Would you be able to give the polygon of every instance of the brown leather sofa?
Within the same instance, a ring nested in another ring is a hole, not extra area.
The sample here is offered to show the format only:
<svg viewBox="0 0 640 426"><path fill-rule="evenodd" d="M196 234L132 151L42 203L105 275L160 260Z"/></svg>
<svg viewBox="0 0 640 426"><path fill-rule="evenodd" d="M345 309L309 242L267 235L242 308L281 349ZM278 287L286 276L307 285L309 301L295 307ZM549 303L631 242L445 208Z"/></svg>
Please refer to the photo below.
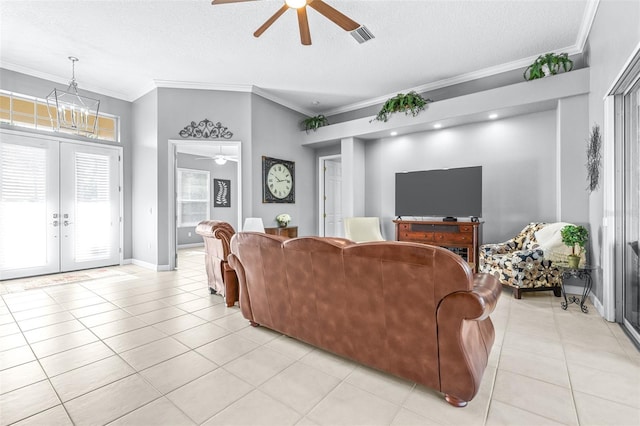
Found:
<svg viewBox="0 0 640 426"><path fill-rule="evenodd" d="M230 265L236 270L240 287L240 309L252 325L261 325L358 362L443 392L447 401L454 406L464 406L477 394L494 340L495 333L489 314L493 311L501 292L501 286L497 279L487 274L474 274L463 259L443 248L414 243L398 242L354 243L348 240L313 237L289 239L264 234L247 232L235 234L231 241Z"/></svg>
<svg viewBox="0 0 640 426"><path fill-rule="evenodd" d="M208 284L211 294L221 294L225 299L227 306L233 306L238 299L238 285L236 273L229 265L227 261L227 257L230 252L230 241L235 232L232 226L226 222L213 220L199 222L196 228L196 233L202 236L205 244L205 266L208 280Z"/></svg>

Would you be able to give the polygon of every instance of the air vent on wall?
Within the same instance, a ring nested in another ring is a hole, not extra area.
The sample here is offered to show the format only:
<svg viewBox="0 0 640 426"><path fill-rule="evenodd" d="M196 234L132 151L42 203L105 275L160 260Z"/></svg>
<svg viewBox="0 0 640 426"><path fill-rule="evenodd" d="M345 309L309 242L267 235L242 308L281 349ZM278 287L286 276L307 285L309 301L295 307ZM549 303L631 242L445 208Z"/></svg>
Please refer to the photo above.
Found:
<svg viewBox="0 0 640 426"><path fill-rule="evenodd" d="M363 25L361 25L361 26L354 30L349 33L361 44L366 42L376 37Z"/></svg>

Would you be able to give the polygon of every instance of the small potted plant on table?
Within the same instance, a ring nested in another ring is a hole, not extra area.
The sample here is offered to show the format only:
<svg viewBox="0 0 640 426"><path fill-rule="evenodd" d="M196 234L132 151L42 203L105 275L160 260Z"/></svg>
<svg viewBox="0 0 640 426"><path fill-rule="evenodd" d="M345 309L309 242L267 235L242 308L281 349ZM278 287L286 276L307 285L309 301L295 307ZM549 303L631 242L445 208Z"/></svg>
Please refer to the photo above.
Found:
<svg viewBox="0 0 640 426"><path fill-rule="evenodd" d="M278 224L278 226L283 228L288 226L288 224L291 220L291 218L289 214L284 213L277 216L276 217L276 221Z"/></svg>
<svg viewBox="0 0 640 426"><path fill-rule="evenodd" d="M585 245L588 240L588 231L584 226L576 225L566 225L561 231L562 242L572 249L572 254L568 255L567 258L569 267L574 269L578 268L581 257L581 255L585 249Z"/></svg>

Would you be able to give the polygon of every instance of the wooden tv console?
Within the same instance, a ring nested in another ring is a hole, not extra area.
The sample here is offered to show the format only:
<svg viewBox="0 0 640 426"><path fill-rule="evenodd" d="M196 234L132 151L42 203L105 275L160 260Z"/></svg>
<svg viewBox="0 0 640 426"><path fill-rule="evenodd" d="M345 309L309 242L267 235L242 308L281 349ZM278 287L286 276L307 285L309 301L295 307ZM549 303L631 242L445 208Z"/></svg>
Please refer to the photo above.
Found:
<svg viewBox="0 0 640 426"><path fill-rule="evenodd" d="M404 220L399 219L394 221L396 230L396 241L402 241L415 242L439 246L450 250L464 258L469 264L475 273L477 271L478 260L479 254L479 247L482 237L482 222L462 222L426 221Z"/></svg>

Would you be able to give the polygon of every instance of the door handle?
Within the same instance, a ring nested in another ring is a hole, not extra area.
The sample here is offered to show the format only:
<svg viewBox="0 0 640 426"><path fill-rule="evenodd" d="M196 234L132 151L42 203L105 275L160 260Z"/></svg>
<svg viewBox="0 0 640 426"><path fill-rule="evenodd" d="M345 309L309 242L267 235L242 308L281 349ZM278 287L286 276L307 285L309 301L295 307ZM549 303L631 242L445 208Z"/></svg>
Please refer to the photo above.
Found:
<svg viewBox="0 0 640 426"><path fill-rule="evenodd" d="M74 222L70 222L66 220L63 222L64 227L65 226L68 226Z"/></svg>
<svg viewBox="0 0 640 426"><path fill-rule="evenodd" d="M59 223L57 220L55 220L50 224L54 227L57 227Z"/></svg>

